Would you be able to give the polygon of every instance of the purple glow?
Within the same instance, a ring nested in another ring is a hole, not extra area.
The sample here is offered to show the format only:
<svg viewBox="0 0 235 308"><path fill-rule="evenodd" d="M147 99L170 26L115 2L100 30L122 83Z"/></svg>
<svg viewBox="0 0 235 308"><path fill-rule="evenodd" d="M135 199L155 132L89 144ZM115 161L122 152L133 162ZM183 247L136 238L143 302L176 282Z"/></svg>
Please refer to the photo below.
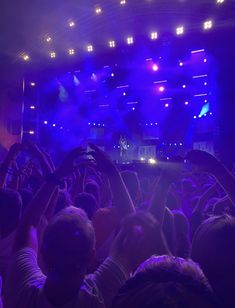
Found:
<svg viewBox="0 0 235 308"><path fill-rule="evenodd" d="M168 108L169 106L168 102L167 104L166 102L165 107Z"/></svg>
<svg viewBox="0 0 235 308"><path fill-rule="evenodd" d="M185 105L188 105L189 104L187 100L185 103Z"/></svg>
<svg viewBox="0 0 235 308"><path fill-rule="evenodd" d="M44 123L46 126L48 123L48 121L45 120Z"/></svg>
<svg viewBox="0 0 235 308"><path fill-rule="evenodd" d="M185 83L184 85L182 85L183 88L187 88L186 87Z"/></svg>
<svg viewBox="0 0 235 308"><path fill-rule="evenodd" d="M160 86L159 89L160 92L164 92L165 89L164 86Z"/></svg>
<svg viewBox="0 0 235 308"><path fill-rule="evenodd" d="M179 64L179 66L183 67L182 66L184 65L182 61L180 61Z"/></svg>
<svg viewBox="0 0 235 308"><path fill-rule="evenodd" d="M154 64L152 67L153 71L158 71L159 68L157 64Z"/></svg>

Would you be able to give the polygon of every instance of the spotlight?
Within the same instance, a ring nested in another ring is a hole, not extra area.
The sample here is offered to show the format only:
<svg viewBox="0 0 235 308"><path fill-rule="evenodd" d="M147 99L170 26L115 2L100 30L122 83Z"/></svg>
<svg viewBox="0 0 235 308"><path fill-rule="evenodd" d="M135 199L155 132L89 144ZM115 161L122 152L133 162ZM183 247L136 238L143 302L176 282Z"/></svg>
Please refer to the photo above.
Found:
<svg viewBox="0 0 235 308"><path fill-rule="evenodd" d="M74 55L75 54L75 50L73 49L69 49L68 51L69 55Z"/></svg>
<svg viewBox="0 0 235 308"><path fill-rule="evenodd" d="M135 111L135 107L133 107L132 110Z"/></svg>
<svg viewBox="0 0 235 308"><path fill-rule="evenodd" d="M157 64L154 64L152 67L153 71L158 71L159 68Z"/></svg>
<svg viewBox="0 0 235 308"><path fill-rule="evenodd" d="M33 105L31 105L30 108L31 109L33 110L37 108Z"/></svg>
<svg viewBox="0 0 235 308"><path fill-rule="evenodd" d="M145 161L145 158L143 157L140 158L141 161Z"/></svg>
<svg viewBox="0 0 235 308"><path fill-rule="evenodd" d="M123 92L123 96L126 96L126 92Z"/></svg>
<svg viewBox="0 0 235 308"><path fill-rule="evenodd" d="M56 124L52 124L53 127L56 127Z"/></svg>
<svg viewBox="0 0 235 308"><path fill-rule="evenodd" d="M102 13L102 9L100 7L96 7L95 10L96 15L97 14L101 14Z"/></svg>
<svg viewBox="0 0 235 308"><path fill-rule="evenodd" d="M211 115L212 115L212 112L208 113Z"/></svg>
<svg viewBox="0 0 235 308"><path fill-rule="evenodd" d="M120 5L125 5L126 4L126 0L121 0L120 3Z"/></svg>
<svg viewBox="0 0 235 308"><path fill-rule="evenodd" d="M114 77L114 73L111 73L111 77Z"/></svg>
<svg viewBox="0 0 235 308"><path fill-rule="evenodd" d="M129 45L133 44L134 40L133 41L133 37L128 37L127 40L127 44Z"/></svg>
<svg viewBox="0 0 235 308"><path fill-rule="evenodd" d="M168 108L169 106L169 104L167 102L165 105L165 108Z"/></svg>
<svg viewBox="0 0 235 308"><path fill-rule="evenodd" d="M158 37L158 33L156 32L152 32L150 36L152 40L156 40Z"/></svg>
<svg viewBox="0 0 235 308"><path fill-rule="evenodd" d="M185 105L188 105L189 104L187 100L185 103Z"/></svg>
<svg viewBox="0 0 235 308"><path fill-rule="evenodd" d="M70 28L76 27L75 26L75 22L72 20L70 20L68 24Z"/></svg>
<svg viewBox="0 0 235 308"><path fill-rule="evenodd" d="M217 4L221 4L224 3L224 0L217 0L216 2Z"/></svg>
<svg viewBox="0 0 235 308"><path fill-rule="evenodd" d="M89 52L93 52L93 46L92 45L88 45L87 48L88 53Z"/></svg>
<svg viewBox="0 0 235 308"><path fill-rule="evenodd" d="M158 162L153 158L149 158L148 161L149 164L156 164Z"/></svg>
<svg viewBox="0 0 235 308"><path fill-rule="evenodd" d="M23 54L22 57L24 61L29 61L30 58L29 55L25 54Z"/></svg>
<svg viewBox="0 0 235 308"><path fill-rule="evenodd" d="M184 65L182 61L180 61L179 64L179 66L183 67L182 66Z"/></svg>
<svg viewBox="0 0 235 308"><path fill-rule="evenodd" d="M35 87L36 85L36 83L35 82L31 82L30 85L30 86Z"/></svg>
<svg viewBox="0 0 235 308"><path fill-rule="evenodd" d="M160 92L164 92L165 89L164 86L160 86L159 89Z"/></svg>
<svg viewBox="0 0 235 308"><path fill-rule="evenodd" d="M204 30L206 30L211 29L213 24L212 20L208 20L204 22Z"/></svg>
<svg viewBox="0 0 235 308"><path fill-rule="evenodd" d="M48 124L48 121L45 120L43 123L46 125Z"/></svg>
<svg viewBox="0 0 235 308"><path fill-rule="evenodd" d="M207 86L207 82L204 82L204 86Z"/></svg>
<svg viewBox="0 0 235 308"><path fill-rule="evenodd" d="M46 42L48 42L48 43L52 41L52 38L49 36L46 37Z"/></svg>
<svg viewBox="0 0 235 308"><path fill-rule="evenodd" d="M109 46L110 48L114 48L116 44L115 45L115 41L109 41Z"/></svg>
<svg viewBox="0 0 235 308"><path fill-rule="evenodd" d="M184 27L182 26L180 26L176 28L176 34L178 35L182 35L184 32Z"/></svg>
<svg viewBox="0 0 235 308"><path fill-rule="evenodd" d="M181 86L183 87L181 88L184 88L185 90L186 86L185 84Z"/></svg>
<svg viewBox="0 0 235 308"><path fill-rule="evenodd" d="M207 61L206 57L203 61L205 64Z"/></svg>
<svg viewBox="0 0 235 308"><path fill-rule="evenodd" d="M198 117L196 116L192 117L195 119Z"/></svg>
<svg viewBox="0 0 235 308"><path fill-rule="evenodd" d="M28 132L30 135L34 135L35 133L35 131L31 130Z"/></svg>
<svg viewBox="0 0 235 308"><path fill-rule="evenodd" d="M56 53L54 52L50 52L50 57L52 58L56 58Z"/></svg>

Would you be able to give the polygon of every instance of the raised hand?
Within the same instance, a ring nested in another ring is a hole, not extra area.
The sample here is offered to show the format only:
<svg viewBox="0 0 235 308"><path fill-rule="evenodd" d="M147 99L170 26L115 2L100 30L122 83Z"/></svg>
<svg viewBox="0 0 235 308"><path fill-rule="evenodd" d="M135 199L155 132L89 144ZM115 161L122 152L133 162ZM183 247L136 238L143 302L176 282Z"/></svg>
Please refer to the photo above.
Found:
<svg viewBox="0 0 235 308"><path fill-rule="evenodd" d="M213 174L221 164L215 157L207 152L198 150L192 150L186 155L186 159L190 161L193 165L194 164L198 171L211 173Z"/></svg>
<svg viewBox="0 0 235 308"><path fill-rule="evenodd" d="M112 175L112 173L116 171L116 168L110 157L103 151L96 146L96 145L89 143L89 145L92 150L89 154L93 156L97 165L97 168L101 171L108 175Z"/></svg>
<svg viewBox="0 0 235 308"><path fill-rule="evenodd" d="M149 257L154 254L168 254L169 252L163 236L159 225L152 215L146 212L140 212L126 218L123 222L120 230L114 241L111 251L110 255L115 259L119 260L127 270L131 272L135 270L138 266L138 265Z"/></svg>
<svg viewBox="0 0 235 308"><path fill-rule="evenodd" d="M74 171L75 166L74 165L75 160L82 157L82 156L86 154L85 149L79 147L70 151L65 158L61 164L58 168L54 173L54 174L60 178L64 177L73 173Z"/></svg>

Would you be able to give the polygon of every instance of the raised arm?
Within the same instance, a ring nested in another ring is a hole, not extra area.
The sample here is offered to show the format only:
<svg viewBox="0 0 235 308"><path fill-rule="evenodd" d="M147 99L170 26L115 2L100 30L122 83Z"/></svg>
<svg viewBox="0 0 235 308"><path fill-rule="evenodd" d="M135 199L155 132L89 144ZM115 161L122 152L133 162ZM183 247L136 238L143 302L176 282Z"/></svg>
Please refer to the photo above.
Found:
<svg viewBox="0 0 235 308"><path fill-rule="evenodd" d="M96 146L92 144L89 145L93 151L90 153L94 158L97 164L98 169L103 172L108 176L113 197L113 202L117 210L121 217L124 217L130 214L135 212L135 209L129 194L122 178L118 170L107 154Z"/></svg>
<svg viewBox="0 0 235 308"><path fill-rule="evenodd" d="M52 174L48 176L45 182L36 194L31 202L27 207L19 227L17 233L15 244L15 251L24 247L30 247L36 250L37 244L30 236L30 232L32 228L37 228L42 218L45 214L47 210L53 196L63 177L71 173L73 169L74 160L84 152L79 148L70 152L64 160L59 168Z"/></svg>
<svg viewBox="0 0 235 308"><path fill-rule="evenodd" d="M216 178L218 182L227 194L231 201L232 201L233 205L235 205L235 179L233 175L227 170L225 166L221 163L212 155L206 152L198 150L193 150L187 154L187 159L193 163L201 172L206 172L211 174Z"/></svg>
<svg viewBox="0 0 235 308"><path fill-rule="evenodd" d="M6 182L7 175L10 167L13 161L14 161L21 150L22 149L22 145L20 143L16 143L12 145L6 157L0 166L0 188L2 188L5 186Z"/></svg>

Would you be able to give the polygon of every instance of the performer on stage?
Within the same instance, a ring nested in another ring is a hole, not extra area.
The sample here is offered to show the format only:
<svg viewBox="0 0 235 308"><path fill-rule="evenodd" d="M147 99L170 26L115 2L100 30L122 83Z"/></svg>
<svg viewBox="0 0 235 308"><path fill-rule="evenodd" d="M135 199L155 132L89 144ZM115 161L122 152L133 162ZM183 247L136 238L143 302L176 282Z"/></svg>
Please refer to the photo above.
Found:
<svg viewBox="0 0 235 308"><path fill-rule="evenodd" d="M121 134L119 141L120 151L120 155L121 159L123 162L127 160L127 156L128 146L127 141L125 137L126 136L122 136Z"/></svg>

